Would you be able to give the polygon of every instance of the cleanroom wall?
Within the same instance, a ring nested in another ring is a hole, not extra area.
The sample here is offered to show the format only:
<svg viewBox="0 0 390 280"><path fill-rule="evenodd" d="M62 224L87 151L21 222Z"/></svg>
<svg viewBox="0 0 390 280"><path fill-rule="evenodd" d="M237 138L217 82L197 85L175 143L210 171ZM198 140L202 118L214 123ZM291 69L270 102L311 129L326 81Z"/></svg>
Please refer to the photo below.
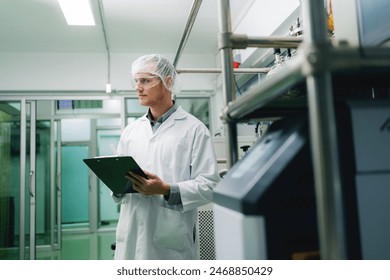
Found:
<svg viewBox="0 0 390 280"><path fill-rule="evenodd" d="M32 53L20 52L0 52L0 91L37 91L42 90L47 91L54 90L52 91L78 90L83 91L87 90L100 91L105 90L107 81L107 57L105 53L60 53L36 52ZM113 92L127 91L132 90L130 82L131 76L131 62L142 54L111 53L110 80ZM215 88L214 83L214 76L199 74L182 74L182 90L212 90ZM184 56L180 64L183 67L215 67L213 55L194 54ZM170 59L174 59L174 54L164 54Z"/></svg>

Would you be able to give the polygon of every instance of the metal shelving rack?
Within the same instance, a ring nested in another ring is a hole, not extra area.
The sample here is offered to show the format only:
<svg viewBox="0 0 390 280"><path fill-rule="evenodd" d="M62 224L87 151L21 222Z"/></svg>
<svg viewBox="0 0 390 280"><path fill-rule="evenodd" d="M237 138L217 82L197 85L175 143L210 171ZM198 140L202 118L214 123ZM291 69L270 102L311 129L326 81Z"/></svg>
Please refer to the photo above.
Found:
<svg viewBox="0 0 390 280"><path fill-rule="evenodd" d="M302 6L304 22L304 31L303 40L289 37L249 37L232 33L229 0L219 0L219 23L220 27L219 46L221 56L222 76L222 88L225 106L221 116L225 124L228 167L230 167L238 160L236 123L245 121L252 114L265 108L269 103L282 95L291 87L302 82L306 83L307 93L307 105L309 120L311 147L314 171L321 259L347 259L346 231L344 218L342 185L340 174L340 163L338 150L335 112L333 99L332 74L371 68L389 71L390 67L390 57L389 52L379 48L373 48L362 54L361 49L347 46L339 47L332 46L328 37L325 13L323 0L302 0ZM286 63L281 72L257 86L253 87L247 94L235 100L233 61L233 49L252 47L267 48L279 48L296 47L299 43L297 56Z"/></svg>

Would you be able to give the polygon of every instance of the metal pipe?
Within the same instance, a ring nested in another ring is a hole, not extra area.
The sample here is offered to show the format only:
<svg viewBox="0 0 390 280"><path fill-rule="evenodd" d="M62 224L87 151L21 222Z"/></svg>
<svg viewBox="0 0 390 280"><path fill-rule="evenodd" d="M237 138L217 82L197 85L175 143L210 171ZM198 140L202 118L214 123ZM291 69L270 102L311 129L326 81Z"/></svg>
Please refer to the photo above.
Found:
<svg viewBox="0 0 390 280"><path fill-rule="evenodd" d="M347 259L345 233L345 227L342 192L338 151L336 126L332 88L331 73L327 62L331 59L329 50L331 46L327 37L324 2L320 1L303 0L303 15L305 22L304 42L306 47L304 50L306 52L308 73L306 81L308 94L310 131L312 156L313 160L319 234L320 251L322 259Z"/></svg>
<svg viewBox="0 0 390 280"><path fill-rule="evenodd" d="M233 70L233 57L232 48L229 44L225 44L223 40L220 41L224 44L220 47L221 56L222 80L222 89L224 101L224 105L226 106L235 99L234 71ZM238 155L237 124L229 122L225 124L226 146L227 168L230 168L238 159ZM231 34L232 29L231 25L230 4L229 0L219 0L218 4L219 12L219 21L220 33L223 38L223 34Z"/></svg>
<svg viewBox="0 0 390 280"><path fill-rule="evenodd" d="M176 70L178 74L195 73L221 73L223 69L219 68L177 68ZM270 68L237 68L233 69L234 73L254 74L262 73L267 74L270 70Z"/></svg>
<svg viewBox="0 0 390 280"><path fill-rule="evenodd" d="M103 10L101 0L99 0L98 3L100 20L101 20L103 36L104 36L105 45L107 53L107 84L110 84L111 82L110 70L111 66L110 51L110 50L106 33L104 18L103 14Z"/></svg>
<svg viewBox="0 0 390 280"><path fill-rule="evenodd" d="M180 57L186 44L188 39L194 23L198 12L202 3L202 0L194 0L191 9L185 28L181 39L179 45L173 64L174 67L176 67L178 63Z"/></svg>
<svg viewBox="0 0 390 280"><path fill-rule="evenodd" d="M247 35L239 34L231 34L230 39L232 43L234 48L240 49L244 49L249 47L266 48L296 48L302 43L302 39L303 38L299 37L273 36L249 37Z"/></svg>

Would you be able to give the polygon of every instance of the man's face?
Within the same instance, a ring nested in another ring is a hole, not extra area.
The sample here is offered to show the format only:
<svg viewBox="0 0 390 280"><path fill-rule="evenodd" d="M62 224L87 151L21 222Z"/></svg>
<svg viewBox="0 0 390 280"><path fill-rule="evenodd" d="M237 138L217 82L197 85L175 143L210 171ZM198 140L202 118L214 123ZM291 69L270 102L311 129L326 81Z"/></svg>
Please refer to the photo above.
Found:
<svg viewBox="0 0 390 280"><path fill-rule="evenodd" d="M164 98L163 93L163 84L158 76L153 75L149 73L135 73L133 84L137 92L140 104L144 106L153 107L159 105L161 100Z"/></svg>

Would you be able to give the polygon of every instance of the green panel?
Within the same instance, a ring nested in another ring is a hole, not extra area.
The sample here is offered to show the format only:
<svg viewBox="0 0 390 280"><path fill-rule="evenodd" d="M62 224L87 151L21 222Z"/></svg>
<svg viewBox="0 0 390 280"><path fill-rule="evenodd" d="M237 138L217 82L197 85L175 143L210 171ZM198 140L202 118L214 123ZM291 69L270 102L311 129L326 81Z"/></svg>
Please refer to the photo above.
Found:
<svg viewBox="0 0 390 280"><path fill-rule="evenodd" d="M116 204L112 201L110 190L104 184L101 180L98 180L99 188L99 212L100 224L104 225L113 221L117 221L119 217L118 208ZM98 156L107 155L112 155L115 151L119 141L120 135L120 130L98 130Z"/></svg>
<svg viewBox="0 0 390 280"><path fill-rule="evenodd" d="M89 222L89 180L88 169L82 160L89 156L89 146L63 146L62 149L62 224Z"/></svg>

